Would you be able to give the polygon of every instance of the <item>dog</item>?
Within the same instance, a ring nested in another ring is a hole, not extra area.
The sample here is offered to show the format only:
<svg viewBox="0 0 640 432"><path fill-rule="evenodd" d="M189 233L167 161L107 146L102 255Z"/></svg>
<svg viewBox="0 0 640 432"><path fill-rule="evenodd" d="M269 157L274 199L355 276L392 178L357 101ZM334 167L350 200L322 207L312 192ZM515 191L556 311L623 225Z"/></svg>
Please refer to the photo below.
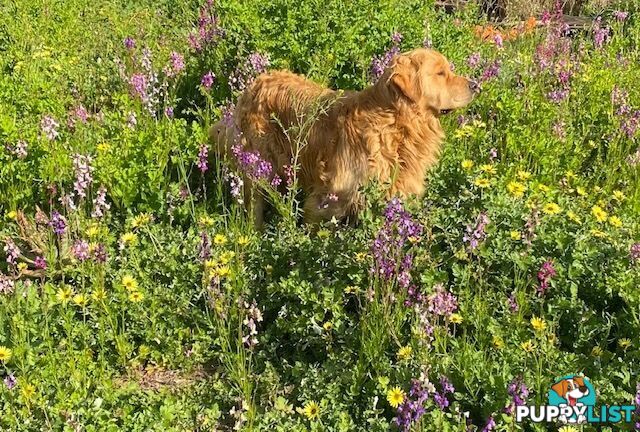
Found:
<svg viewBox="0 0 640 432"><path fill-rule="evenodd" d="M303 77L287 71L279 71L262 74L239 96L234 113L234 125L242 147L248 151L256 151L273 166L279 176L284 179L284 167L296 163L298 180L306 196L303 207L305 221L310 223L355 217L364 202L359 189L369 181L374 179L387 186L387 196L420 197L425 190L425 171L436 162L445 135L439 121L440 116L468 105L479 90L478 83L454 73L449 62L442 54L430 49L418 49L395 56L376 83L361 91L346 92L331 90ZM234 132L219 121L210 129L210 136L219 151L226 151L234 140ZM263 202L259 195L253 204L254 221L259 227L262 223ZM245 179L246 190L251 182Z"/></svg>
<svg viewBox="0 0 640 432"><path fill-rule="evenodd" d="M588 395L589 391L588 387L586 386L582 377L576 376L568 379L564 379L556 383L551 387L558 395L566 400L568 404L561 404L560 407L567 406L583 406L585 405L577 401ZM580 415L576 418L568 418L562 414L559 418L559 420L564 423L582 423L586 421L586 416Z"/></svg>

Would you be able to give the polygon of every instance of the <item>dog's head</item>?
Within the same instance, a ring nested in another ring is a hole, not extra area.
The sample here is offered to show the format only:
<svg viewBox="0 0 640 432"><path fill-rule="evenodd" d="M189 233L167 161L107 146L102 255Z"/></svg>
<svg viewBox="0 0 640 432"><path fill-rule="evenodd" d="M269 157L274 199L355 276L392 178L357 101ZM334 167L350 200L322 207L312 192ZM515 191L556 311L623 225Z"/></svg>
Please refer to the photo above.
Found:
<svg viewBox="0 0 640 432"><path fill-rule="evenodd" d="M454 73L449 62L442 54L430 49L418 49L396 56L381 81L386 85L392 86L404 98L424 109L431 111L437 116L468 105L472 100L479 87L477 83Z"/></svg>
<svg viewBox="0 0 640 432"><path fill-rule="evenodd" d="M568 404L572 406L576 404L577 400L589 394L589 388L585 385L583 377L575 376L574 377L562 380L554 384L552 388L558 395L567 400Z"/></svg>

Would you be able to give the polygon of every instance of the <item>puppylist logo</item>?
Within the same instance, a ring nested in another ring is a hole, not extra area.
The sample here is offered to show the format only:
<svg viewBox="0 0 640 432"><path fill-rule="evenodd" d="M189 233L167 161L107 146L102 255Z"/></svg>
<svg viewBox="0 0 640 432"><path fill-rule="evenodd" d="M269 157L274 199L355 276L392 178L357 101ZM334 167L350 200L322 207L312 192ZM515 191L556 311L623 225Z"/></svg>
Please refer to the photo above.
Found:
<svg viewBox="0 0 640 432"><path fill-rule="evenodd" d="M516 407L516 421L521 422L529 420L535 423L549 422L555 422L575 424L590 423L600 424L611 423L632 423L632 414L635 409L634 405L603 405L596 408L596 391L587 377L573 374L562 377L554 383L548 393L548 405L538 406L528 406L524 405Z"/></svg>

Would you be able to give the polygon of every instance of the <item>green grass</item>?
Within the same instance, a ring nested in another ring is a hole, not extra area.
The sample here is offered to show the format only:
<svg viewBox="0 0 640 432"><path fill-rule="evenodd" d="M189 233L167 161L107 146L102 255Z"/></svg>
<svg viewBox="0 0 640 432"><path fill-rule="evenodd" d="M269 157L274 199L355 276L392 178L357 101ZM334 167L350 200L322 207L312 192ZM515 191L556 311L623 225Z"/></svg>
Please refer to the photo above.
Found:
<svg viewBox="0 0 640 432"><path fill-rule="evenodd" d="M374 431L399 430L387 394L397 387L409 398L413 380L430 381L440 394L443 375L455 386L441 409L432 393L412 431L466 431L468 423L479 432L493 416L497 431L552 431L553 425L518 424L503 409L512 403L507 386L519 376L530 390L528 404L543 405L557 376L586 373L598 392L598 404L626 404L634 402L640 351L636 335L640 329L640 263L631 250L639 242L640 182L638 166L629 162L638 150L637 134L623 130L640 106L638 62L640 25L635 9L622 24L613 17L614 9L588 9L612 29L602 48L595 47L592 29L564 38L552 36L555 26L536 28L498 46L475 36L475 26L486 24L474 6L450 15L423 1L226 1L214 6L223 34L197 52L188 45L203 5L196 1L23 1L0 4L0 379L0 430L131 430ZM479 79L494 61L501 65L498 76L484 80L482 93L465 112L442 118L447 137L440 161L426 176L427 195L403 204L402 220L420 227L417 235L407 238L385 211L388 205L376 185L366 186L367 205L357 226L328 223L317 228L303 225L295 186L282 195L266 187L270 208L264 232L256 232L230 181L239 172L209 149L208 170L202 174L196 163L207 144L207 129L238 95L228 80L252 52L267 56L272 68L287 68L338 89L360 89L370 84L369 63L389 49L393 31L402 33L401 49L412 49L429 40L455 64L457 72ZM167 85L150 105L133 92L132 77L139 72ZM75 192L77 154L91 156L91 181L84 198ZM388 235L398 242L387 255L393 265L390 277L380 276L380 249ZM556 104L548 94L561 88L560 70L569 70L568 97ZM551 68L541 67L540 50L567 43L569 52L547 56ZM166 76L173 51L184 57L185 68L175 76ZM627 91L628 113L612 102L614 86ZM41 124L46 115L56 120L58 137L48 140ZM109 206L100 218L93 214L102 186ZM52 230L56 211L66 219L64 234ZM444 312L436 300L447 293L456 301ZM201 77L210 70L216 77L210 90L201 85ZM398 274L407 255L413 257L407 275ZM86 124L74 113L82 105L90 115ZM144 49L149 49L152 74L143 65ZM464 239L479 230L477 249ZM609 430L632 430L632 425L610 425ZM467 62L473 53L480 53L479 66ZM551 265L555 273L546 277L538 272ZM123 46L127 36L136 41L134 49ZM489 219L485 227L477 228L482 214ZM26 157L15 148L26 142ZM72 194L73 208L62 198Z"/></svg>

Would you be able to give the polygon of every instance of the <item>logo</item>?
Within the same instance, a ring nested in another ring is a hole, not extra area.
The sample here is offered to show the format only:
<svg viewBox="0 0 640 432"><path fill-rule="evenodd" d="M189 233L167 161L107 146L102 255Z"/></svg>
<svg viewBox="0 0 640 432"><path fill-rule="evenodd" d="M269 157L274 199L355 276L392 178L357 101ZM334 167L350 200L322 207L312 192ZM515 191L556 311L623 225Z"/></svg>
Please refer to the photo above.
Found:
<svg viewBox="0 0 640 432"><path fill-rule="evenodd" d="M609 423L632 422L632 414L635 409L634 405L604 405L596 407L596 390L587 377L580 375L574 374L562 377L553 383L548 393L548 405L538 406L516 406L516 421L521 422L525 420L529 420L535 423L548 422L556 422L573 424L594 423L598 424Z"/></svg>

